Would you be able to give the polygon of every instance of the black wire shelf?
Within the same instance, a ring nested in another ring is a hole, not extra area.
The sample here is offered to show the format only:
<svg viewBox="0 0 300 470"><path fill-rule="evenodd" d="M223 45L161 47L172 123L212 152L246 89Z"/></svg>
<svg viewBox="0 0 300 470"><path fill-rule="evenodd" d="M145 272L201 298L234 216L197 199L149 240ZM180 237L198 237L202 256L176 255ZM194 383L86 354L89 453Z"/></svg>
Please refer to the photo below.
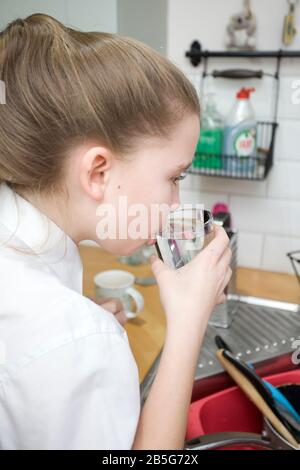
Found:
<svg viewBox="0 0 300 470"><path fill-rule="evenodd" d="M289 252L286 254L288 258L289 258L293 269L299 284L300 287L300 274L299 270L300 262L300 250L295 250L297 251L293 251Z"/></svg>
<svg viewBox="0 0 300 470"><path fill-rule="evenodd" d="M273 155L274 151L276 130L279 124L275 122L267 122L261 121L257 123L257 150L254 156L244 157L223 154L199 153L195 153L194 159L192 164L188 170L188 173L209 176L237 179L262 181L266 179L273 164Z"/></svg>

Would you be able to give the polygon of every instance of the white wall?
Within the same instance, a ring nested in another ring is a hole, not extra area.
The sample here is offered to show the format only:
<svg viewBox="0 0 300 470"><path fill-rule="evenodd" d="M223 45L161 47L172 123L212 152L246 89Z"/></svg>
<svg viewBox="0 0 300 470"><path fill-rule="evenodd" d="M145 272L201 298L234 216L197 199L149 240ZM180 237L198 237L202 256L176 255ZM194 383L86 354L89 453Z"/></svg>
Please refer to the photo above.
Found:
<svg viewBox="0 0 300 470"><path fill-rule="evenodd" d="M53 16L59 20L70 26L85 30L97 30L115 33L117 30L117 0L24 0L0 0L0 28L3 28L8 22L20 17L24 17L33 13L46 13Z"/></svg>
<svg viewBox="0 0 300 470"><path fill-rule="evenodd" d="M118 0L117 11L118 9L118 33L121 35L133 37L141 41L146 43L164 55L166 55L167 43L167 14L168 0Z"/></svg>
<svg viewBox="0 0 300 470"><path fill-rule="evenodd" d="M183 202L197 201L205 203L208 208L218 201L228 202L232 213L234 225L240 230L238 263L243 266L293 273L285 253L293 249L300 249L300 105L291 104L292 81L300 78L300 59L283 60L279 114L279 127L277 136L274 166L267 181L263 182L238 181L190 175L181 183L181 196ZM193 40L198 39L205 49L219 50L224 48L224 31L230 15L239 12L242 2L238 0L169 0L168 31L168 57L185 71L199 91L201 67L194 68L184 55ZM287 2L283 0L253 0L252 4L258 20L258 49L282 49L281 36L284 15L287 9ZM267 77L262 81L258 80L249 82L257 88L253 101L258 118L272 119L272 108L273 90L271 81ZM241 83L231 81L207 79L205 91L216 91L219 108L225 115L228 111L234 98L234 93ZM212 68L230 68L242 66L257 69L274 70L274 60L269 59L246 61L215 59L210 62ZM298 35L291 49L300 49L300 7L296 16Z"/></svg>

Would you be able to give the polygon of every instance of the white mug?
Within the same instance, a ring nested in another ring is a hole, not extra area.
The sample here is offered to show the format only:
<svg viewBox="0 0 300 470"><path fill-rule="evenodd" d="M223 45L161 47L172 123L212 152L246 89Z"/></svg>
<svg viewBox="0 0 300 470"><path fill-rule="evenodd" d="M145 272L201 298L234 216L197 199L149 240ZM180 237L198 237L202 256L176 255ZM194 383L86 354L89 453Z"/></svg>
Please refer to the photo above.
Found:
<svg viewBox="0 0 300 470"><path fill-rule="evenodd" d="M102 271L95 275L94 280L96 295L97 298L107 298L111 297L119 299L123 305L126 316L129 319L135 318L144 308L144 297L133 287L135 280L135 278L133 274L127 271L121 270L108 270L106 271ZM132 300L135 304L135 311L132 307Z"/></svg>

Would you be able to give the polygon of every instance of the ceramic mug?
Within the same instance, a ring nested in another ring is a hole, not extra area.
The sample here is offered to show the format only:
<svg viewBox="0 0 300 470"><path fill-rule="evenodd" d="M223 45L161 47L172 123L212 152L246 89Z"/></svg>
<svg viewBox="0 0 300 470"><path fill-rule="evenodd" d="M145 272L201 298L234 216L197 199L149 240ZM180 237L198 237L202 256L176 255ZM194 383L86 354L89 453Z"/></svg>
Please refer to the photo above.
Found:
<svg viewBox="0 0 300 470"><path fill-rule="evenodd" d="M102 271L95 275L94 280L95 290L97 298L116 298L120 300L123 306L127 318L131 319L136 317L140 314L144 307L144 297L133 287L135 280L135 278L133 274L127 271L121 270L108 270L106 271Z"/></svg>

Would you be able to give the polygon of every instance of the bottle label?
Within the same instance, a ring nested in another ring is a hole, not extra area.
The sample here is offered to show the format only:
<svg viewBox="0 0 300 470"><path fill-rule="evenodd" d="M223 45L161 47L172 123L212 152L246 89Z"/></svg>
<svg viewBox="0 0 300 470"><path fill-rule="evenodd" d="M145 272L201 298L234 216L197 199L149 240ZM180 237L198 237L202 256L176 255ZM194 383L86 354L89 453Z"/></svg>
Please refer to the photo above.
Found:
<svg viewBox="0 0 300 470"><path fill-rule="evenodd" d="M220 155L222 150L222 141L223 133L222 129L217 128L212 130L201 129L200 137L197 148L197 153L202 154Z"/></svg>
<svg viewBox="0 0 300 470"><path fill-rule="evenodd" d="M198 168L222 168L221 154L222 150L223 134L223 129L215 128L217 129L201 129L201 133L198 142L195 154L194 166Z"/></svg>
<svg viewBox="0 0 300 470"><path fill-rule="evenodd" d="M256 130L257 129L253 128L252 129L246 130L240 133L237 137L234 144L234 147L236 155L240 157L249 157L253 155L255 153L256 149Z"/></svg>

